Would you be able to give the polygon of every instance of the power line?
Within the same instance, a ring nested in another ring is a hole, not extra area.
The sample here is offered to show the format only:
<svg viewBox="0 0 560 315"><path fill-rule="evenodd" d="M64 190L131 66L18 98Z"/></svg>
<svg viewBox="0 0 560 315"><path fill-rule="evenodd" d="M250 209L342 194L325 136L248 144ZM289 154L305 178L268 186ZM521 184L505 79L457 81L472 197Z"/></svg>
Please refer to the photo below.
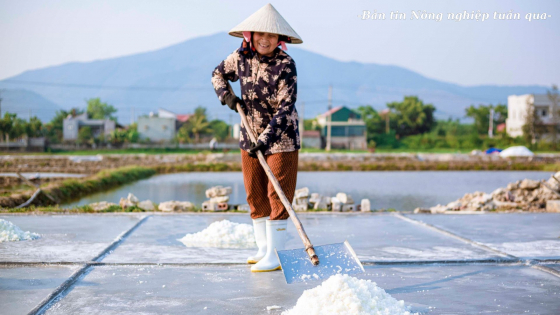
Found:
<svg viewBox="0 0 560 315"><path fill-rule="evenodd" d="M122 86L106 85L84 84L40 81L30 81L10 79L5 79L7 80L0 81L0 83L27 84L31 85L54 86L62 87L79 88L105 89L116 90L139 90L162 91L193 90L202 89L206 90L213 87L210 85L176 86ZM368 88L366 89L373 89L365 86L351 86L337 85L336 89L346 89L351 90ZM307 85L299 85L299 87L309 89L328 88L329 84L311 85Z"/></svg>
<svg viewBox="0 0 560 315"><path fill-rule="evenodd" d="M15 80L7 79L0 82L20 84L40 85L47 86L58 86L62 87L83 88L107 89L116 90L139 90L174 91L178 90L199 89L208 89L212 86L192 86L188 87L182 86L170 87L158 86L160 87L140 86L122 86L100 85L82 84L62 83L58 83L39 81L29 81Z"/></svg>
<svg viewBox="0 0 560 315"><path fill-rule="evenodd" d="M5 83L24 84L36 85L51 86L68 87L75 88L90 88L101 89L124 90L155 90L170 91L183 90L210 89L213 87L210 85L182 86L123 86L103 85L85 84L65 83L57 82L35 81L27 81L21 80L8 79L1 81ZM319 85L311 86L301 85L301 87L310 88L317 88L324 87L327 85Z"/></svg>

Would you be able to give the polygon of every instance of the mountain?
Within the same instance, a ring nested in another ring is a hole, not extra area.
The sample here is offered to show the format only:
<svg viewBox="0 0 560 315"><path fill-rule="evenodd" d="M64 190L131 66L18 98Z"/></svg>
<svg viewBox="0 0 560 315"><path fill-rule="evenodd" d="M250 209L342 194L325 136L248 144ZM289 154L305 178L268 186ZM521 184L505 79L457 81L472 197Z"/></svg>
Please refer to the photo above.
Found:
<svg viewBox="0 0 560 315"><path fill-rule="evenodd" d="M28 120L30 116L36 116L44 122L49 121L53 118L57 110L63 109L61 107L45 98L39 94L25 89L2 89L0 96L2 98L1 107L1 112L2 116L7 112L18 114L17 117Z"/></svg>
<svg viewBox="0 0 560 315"><path fill-rule="evenodd" d="M119 122L128 124L134 112L134 117L154 111L159 107L179 113L190 113L199 105L205 106L211 117L235 122L239 120L232 111L220 104L211 84L211 73L218 64L240 45L241 39L233 37L224 32L192 39L161 49L127 56L90 62L75 62L39 69L26 71L13 77L0 81L0 88L25 88L66 109L73 107L85 107L86 98L98 97L116 107ZM352 109L367 103L378 109L384 108L387 102L402 100L405 95L417 95L426 103L431 103L437 108L436 116L441 118L454 117L460 118L464 116L464 109L472 104L507 103L507 96L512 94L545 93L547 86L497 86L491 85L463 86L427 78L417 73L398 66L339 61L300 48L296 45L288 45L288 54L296 60L298 75L298 98L297 107L301 114L305 103L304 113L306 118L311 118L327 110L328 85L333 85L333 106L346 105ZM239 82L231 84L239 94ZM26 101L21 99L21 106L28 106Z"/></svg>

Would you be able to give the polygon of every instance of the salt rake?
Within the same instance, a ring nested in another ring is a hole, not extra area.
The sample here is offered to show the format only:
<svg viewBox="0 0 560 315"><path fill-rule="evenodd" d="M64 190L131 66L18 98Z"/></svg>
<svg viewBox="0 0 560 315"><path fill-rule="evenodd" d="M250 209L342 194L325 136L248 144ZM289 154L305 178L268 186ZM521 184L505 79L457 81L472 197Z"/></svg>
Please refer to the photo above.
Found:
<svg viewBox="0 0 560 315"><path fill-rule="evenodd" d="M314 247L310 241L302 225L293 208L291 203L285 195L279 183L266 161L262 152L257 150L257 156L259 160L282 203L287 210L292 220L305 247L304 249L282 250L275 250L282 268L283 273L288 284L295 282L324 279L336 274L355 274L365 272L363 267L352 248L348 242L338 243L318 246ZM253 130L249 126L245 113L239 103L236 105L243 124L252 142L256 144L257 140Z"/></svg>

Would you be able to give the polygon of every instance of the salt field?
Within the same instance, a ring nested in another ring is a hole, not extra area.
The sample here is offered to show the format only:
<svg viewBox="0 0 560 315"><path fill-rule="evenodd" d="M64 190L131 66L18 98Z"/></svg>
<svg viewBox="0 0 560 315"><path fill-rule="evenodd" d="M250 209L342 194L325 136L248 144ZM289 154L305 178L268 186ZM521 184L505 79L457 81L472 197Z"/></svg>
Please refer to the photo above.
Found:
<svg viewBox="0 0 560 315"><path fill-rule="evenodd" d="M349 213L301 213L300 218L311 240L320 245L348 240L364 266L366 272L334 281L308 279L288 285L281 271L255 274L245 262L247 256L253 254L254 248L187 247L180 240L187 235L211 235L214 228L236 236L235 227L252 223L248 214L216 213L152 214L122 213L87 215L1 215L0 219L8 220L25 231L32 231L41 235L39 239L0 243L0 302L6 314L44 313L49 314L70 314L87 313L110 314L156 313L223 314L280 314L284 312L313 314L313 310L302 308L300 302L339 294L349 297L341 302L350 307L392 309L386 314L465 314L484 313L507 314L556 314L560 305L560 214L550 213L489 214L479 215L445 215ZM290 221L286 249L303 248L294 227ZM336 308L339 300L334 298L332 307ZM370 303L373 298L380 303Z"/></svg>

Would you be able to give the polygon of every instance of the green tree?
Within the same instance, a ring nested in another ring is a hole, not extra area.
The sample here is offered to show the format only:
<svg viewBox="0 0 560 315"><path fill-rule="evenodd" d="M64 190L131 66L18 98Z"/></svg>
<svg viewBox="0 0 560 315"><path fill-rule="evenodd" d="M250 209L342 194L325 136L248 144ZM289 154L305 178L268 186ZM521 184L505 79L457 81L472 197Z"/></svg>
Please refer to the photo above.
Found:
<svg viewBox="0 0 560 315"><path fill-rule="evenodd" d="M103 102L101 102L100 98L92 98L87 101L87 114L90 119L110 119L116 121L116 117L111 115L118 111L113 106Z"/></svg>
<svg viewBox="0 0 560 315"><path fill-rule="evenodd" d="M356 109L360 114L366 125L367 133L369 139L369 135L381 134L385 132L385 121L380 115L373 107L369 105L364 105L366 106L361 106Z"/></svg>
<svg viewBox="0 0 560 315"><path fill-rule="evenodd" d="M433 114L436 109L432 104L425 104L416 96L406 96L402 102L396 102L388 103L387 106L391 111L390 118L392 128L395 128L396 133L399 137L424 133L430 131L434 126L436 122Z"/></svg>
<svg viewBox="0 0 560 315"><path fill-rule="evenodd" d="M130 125L125 129L115 129L109 136L109 141L113 144L133 143L137 143L139 139L139 134L137 130L137 123L134 123Z"/></svg>
<svg viewBox="0 0 560 315"><path fill-rule="evenodd" d="M180 143L191 143L193 142L187 123L184 123L179 129L175 137L176 141L177 141Z"/></svg>
<svg viewBox="0 0 560 315"><path fill-rule="evenodd" d="M212 133L216 138L218 141L222 141L228 138L229 134L229 125L225 122L221 120L217 119L215 119L211 121L210 120L209 127L212 131Z"/></svg>
<svg viewBox="0 0 560 315"><path fill-rule="evenodd" d="M477 108L476 106L472 105L466 109L466 116L474 119L474 124L478 134L487 134L489 129L490 115L490 110L494 108L494 117L493 115L494 129L498 124L506 122L507 116L507 112L508 114L507 105L499 104L494 107L493 105L484 105L480 104Z"/></svg>
<svg viewBox="0 0 560 315"><path fill-rule="evenodd" d="M26 128L27 122L22 119L17 117L17 114L13 113L6 112L4 116L0 121L0 131L3 137L7 142L10 139L16 139L22 136L26 133Z"/></svg>
<svg viewBox="0 0 560 315"><path fill-rule="evenodd" d="M28 136L29 137L39 137L43 136L43 126L41 121L35 116L29 120L25 127L25 132Z"/></svg>
<svg viewBox="0 0 560 315"><path fill-rule="evenodd" d="M312 118L314 119L304 119L304 130L311 130L320 131L321 129L321 127L318 123L316 118Z"/></svg>
<svg viewBox="0 0 560 315"><path fill-rule="evenodd" d="M177 135L177 139L181 142L190 142L193 137L196 144L200 141L200 135L211 133L212 131L210 124L207 119L206 108L200 106L195 109L194 114L188 120L179 130Z"/></svg>
<svg viewBox="0 0 560 315"><path fill-rule="evenodd" d="M91 129L89 126L85 126L81 128L80 128L78 132L78 139L77 139L79 144L85 144L83 143L91 144L93 141L93 134Z"/></svg>
<svg viewBox="0 0 560 315"><path fill-rule="evenodd" d="M552 150L557 151L557 139L559 118L560 114L558 104L560 101L560 96L558 92L558 87L555 85L552 86L552 91L548 90L547 92L547 96L551 104L552 109L551 114L551 123L549 127L551 135L552 146Z"/></svg>

